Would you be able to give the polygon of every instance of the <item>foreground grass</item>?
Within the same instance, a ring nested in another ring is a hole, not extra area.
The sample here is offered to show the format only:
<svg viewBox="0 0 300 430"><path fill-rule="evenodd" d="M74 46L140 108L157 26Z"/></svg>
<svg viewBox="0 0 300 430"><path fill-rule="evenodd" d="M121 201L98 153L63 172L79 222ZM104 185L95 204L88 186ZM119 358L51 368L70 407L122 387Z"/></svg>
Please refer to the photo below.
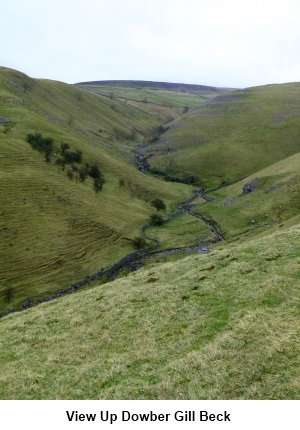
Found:
<svg viewBox="0 0 300 430"><path fill-rule="evenodd" d="M296 225L289 230L274 234L265 239L257 239L247 243L225 246L205 255L194 255L180 261L162 264L138 271L125 278L3 318L0 322L1 347L0 352L0 398L5 399L298 399L300 394L299 363L300 352L299 341L300 227Z"/></svg>

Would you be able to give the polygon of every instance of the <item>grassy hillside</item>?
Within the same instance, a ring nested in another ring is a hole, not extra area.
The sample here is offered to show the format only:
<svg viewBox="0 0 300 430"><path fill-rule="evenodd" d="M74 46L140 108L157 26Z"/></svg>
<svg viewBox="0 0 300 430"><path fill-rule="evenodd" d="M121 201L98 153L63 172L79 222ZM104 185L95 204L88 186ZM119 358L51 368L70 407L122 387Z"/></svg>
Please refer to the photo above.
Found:
<svg viewBox="0 0 300 430"><path fill-rule="evenodd" d="M109 99L59 82L32 79L17 71L0 68L0 112L2 124L0 128L0 227L3 244L0 253L0 311L13 307L29 298L35 298L57 290L100 269L107 266L133 249L131 239L138 235L140 226L146 222L153 211L150 201L158 197L164 200L168 207L191 193L187 186L170 184L145 176L128 162L130 144L136 145L135 140L125 140L132 128L139 130L141 140L153 128L164 121L164 117L147 115L116 100L113 108ZM53 137L58 153L62 142L67 142L73 150L82 150L84 162L99 165L106 182L101 193L94 193L91 177L82 182L75 176L71 180L60 166L54 164L54 159L47 163L43 154L34 150L25 139L26 134L40 132L45 137Z"/></svg>
<svg viewBox="0 0 300 430"><path fill-rule="evenodd" d="M145 153L154 146L161 145L176 129L165 134L161 143L150 138L156 128L165 122L170 110L175 116L182 112L181 97L187 97L195 103L203 103L203 92L193 93L153 88L128 88L121 85L114 87L121 97L93 94L94 86L88 91L58 82L32 79L17 71L1 68L0 83L0 176L1 180L0 201L0 228L4 245L0 252L0 312L15 307L29 298L36 300L106 267L134 249L132 239L138 236L141 225L146 223L154 210L150 202L155 198L162 198L167 206L164 217L175 210L174 203L190 195L191 188L179 183L162 181L141 173L127 161L136 157L137 148L142 147ZM231 135L242 135L240 124L250 122L244 140L239 143L237 154L241 154L252 130L250 125L258 121L265 124L266 118L260 115L269 111L269 125L264 131L275 128L273 135L285 139L280 152L272 140L274 156L284 158L279 164L257 173L252 178L260 177L257 190L247 196L241 196L243 183L224 188L211 195L214 199L210 204L198 199L191 213L148 231L150 236L159 239L163 249L199 244L212 238L211 230L199 220L199 214L215 222L226 238L249 236L285 222L299 214L299 156L285 158L286 153L299 144L297 122L296 84L251 89L244 92L231 93L230 100L224 98L184 115L178 124L187 124L179 130L185 143L191 133L196 133L194 119L209 118L213 122L205 124L207 135L214 135L223 139L221 131L215 124L216 119L229 130L228 118L231 118ZM99 165L106 181L102 191L96 194L93 189L92 178L82 182L74 175L72 180L53 160L47 164L43 154L33 150L24 137L36 131L53 138L58 152L61 142L67 142L73 150L82 150L84 162ZM208 163L205 167L211 184L222 169ZM274 113L285 96L285 116L275 121ZM146 91L151 91L161 104L141 101ZM242 173L233 165L224 164L232 179ZM131 105L127 95L133 91L136 98L132 103L147 105L146 110ZM267 134L261 133L261 145L268 151ZM173 161L169 162L165 153L162 157L171 172L174 167ZM216 140L206 147L215 155ZM255 117L253 108L259 99L260 107ZM166 93L175 106L166 106ZM257 149L254 156L266 160ZM240 113L235 106L228 112L228 106L239 105ZM238 116L239 120L233 128L233 119ZM202 145L197 145L194 150L202 151ZM237 148L237 142L232 140L232 148ZM190 167L195 160L188 157ZM107 92L111 88L104 84ZM156 111L158 105L161 112Z"/></svg>
<svg viewBox="0 0 300 430"><path fill-rule="evenodd" d="M278 85L271 85L232 92L228 95L215 98L196 110L169 124L159 142L155 142L147 148L145 153L153 171L162 173L171 177L179 177L188 176L205 188L210 188L242 178L252 174L300 151L300 108L299 104L300 88L300 83Z"/></svg>
<svg viewBox="0 0 300 430"><path fill-rule="evenodd" d="M107 283L95 281L76 293L0 318L0 399L298 399L300 394L299 365L300 207L299 84L260 87L223 94L224 90L162 83L124 82L99 82L73 86L53 81L33 79L17 71L0 67L0 314L19 307L30 299L36 302L110 265L134 250L134 239L143 235L147 245L160 242L162 251L178 248L177 253L155 252L142 261L135 261L135 268L144 267L129 275L129 267L117 270L123 277ZM144 229L155 209L153 199L161 199L165 205L157 212L165 221ZM55 141L35 151L26 137L28 133ZM191 248L217 239L208 254L185 255ZM95 166L106 182L98 193L95 187ZM151 164L146 174L139 172L139 163ZM68 161L79 151L82 159Z"/></svg>
<svg viewBox="0 0 300 430"><path fill-rule="evenodd" d="M194 85L144 81L97 81L93 82L84 82L75 85L79 87L107 97L112 101L117 100L144 112L146 112L150 115L158 114L164 116L168 122L176 118L185 111L201 106L205 102L222 93L230 91L229 89L225 89L198 85Z"/></svg>
<svg viewBox="0 0 300 430"><path fill-rule="evenodd" d="M74 84L80 86L100 86L124 88L130 88L140 90L157 90L170 91L186 93L207 93L205 94L214 93L219 93L226 92L230 89L224 88L220 88L216 87L193 84L175 83L167 82L163 82L131 80L102 80L98 81L94 81L84 82Z"/></svg>
<svg viewBox="0 0 300 430"><path fill-rule="evenodd" d="M267 238L257 239L241 244L231 244L205 255L194 255L179 261L149 267L116 281L48 303L20 313L6 316L0 322L1 352L0 398L8 399L298 399L300 394L299 365L299 296L300 230L298 225L281 232L274 233Z"/></svg>
<svg viewBox="0 0 300 430"><path fill-rule="evenodd" d="M288 225L299 223L300 209L300 153L293 155L234 184L220 189L210 194L212 201L204 204L196 204L191 212L195 214L200 213L207 219L213 220L218 227L225 238L233 240L242 240L257 234L264 235ZM251 192L243 194L245 188L248 183L253 188Z"/></svg>

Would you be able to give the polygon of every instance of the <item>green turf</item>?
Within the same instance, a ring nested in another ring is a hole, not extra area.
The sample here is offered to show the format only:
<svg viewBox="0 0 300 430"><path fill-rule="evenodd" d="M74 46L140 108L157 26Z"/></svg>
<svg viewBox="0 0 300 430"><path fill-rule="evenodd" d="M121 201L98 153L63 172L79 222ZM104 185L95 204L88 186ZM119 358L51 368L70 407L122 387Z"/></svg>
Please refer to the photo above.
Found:
<svg viewBox="0 0 300 430"><path fill-rule="evenodd" d="M166 263L141 270L122 279L3 318L0 323L1 350L0 398L8 399L298 399L300 392L299 367L299 293L300 231L298 225L288 230L270 235L267 242L264 238L242 244L228 245L209 254L191 256L179 261Z"/></svg>

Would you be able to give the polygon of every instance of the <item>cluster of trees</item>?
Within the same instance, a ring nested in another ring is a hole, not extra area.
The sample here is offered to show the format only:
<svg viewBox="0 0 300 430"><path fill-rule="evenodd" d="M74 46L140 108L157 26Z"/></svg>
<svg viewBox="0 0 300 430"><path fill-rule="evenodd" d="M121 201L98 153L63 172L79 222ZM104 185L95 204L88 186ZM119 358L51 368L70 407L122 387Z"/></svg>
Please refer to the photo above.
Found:
<svg viewBox="0 0 300 430"><path fill-rule="evenodd" d="M152 226L158 226L162 225L165 221L164 217L161 215L157 213L155 213L150 216L149 223ZM162 199L157 198L151 201L151 205L157 209L157 211L163 210L163 212L166 208L166 206Z"/></svg>
<svg viewBox="0 0 300 430"><path fill-rule="evenodd" d="M91 166L87 165L88 171L89 176L93 178L95 192L97 192L101 191L105 181L100 171L98 166L94 165Z"/></svg>
<svg viewBox="0 0 300 430"><path fill-rule="evenodd" d="M50 162L52 154L53 156L55 164L60 165L63 170L66 170L67 176L71 179L75 178L80 180L83 183L88 176L93 179L93 185L95 192L101 191L105 181L101 172L97 165L91 165L88 163L83 163L83 156L82 151L78 150L73 151L68 143L62 142L58 151L54 145L54 139L50 137L43 137L40 132L34 134L30 133L26 135L26 140L31 144L32 148L45 154L46 162Z"/></svg>
<svg viewBox="0 0 300 430"><path fill-rule="evenodd" d="M32 148L39 151L39 152L43 152L45 154L45 158L47 162L50 162L50 158L52 153L54 152L54 139L50 138L51 137L43 138L41 134L42 133L36 133L34 134L30 133L26 136L26 140L31 144Z"/></svg>
<svg viewBox="0 0 300 430"><path fill-rule="evenodd" d="M74 151L76 152L70 150L70 147L68 143L61 142L61 155L65 161L66 163L70 163L74 162L81 163L82 161L82 151L78 150Z"/></svg>

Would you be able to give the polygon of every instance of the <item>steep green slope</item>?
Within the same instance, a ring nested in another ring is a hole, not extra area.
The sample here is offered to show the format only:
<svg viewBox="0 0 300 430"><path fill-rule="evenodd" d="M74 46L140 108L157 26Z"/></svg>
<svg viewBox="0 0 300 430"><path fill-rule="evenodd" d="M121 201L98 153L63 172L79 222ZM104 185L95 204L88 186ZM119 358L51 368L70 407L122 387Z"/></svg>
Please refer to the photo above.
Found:
<svg viewBox="0 0 300 430"><path fill-rule="evenodd" d="M145 134L164 119L155 116L151 123L148 116L120 102L114 101L116 108L111 108L111 103L108 99L59 82L32 79L17 71L0 68L0 112L2 124L0 128L0 225L2 244L0 252L0 311L13 307L27 299L45 295L86 276L110 264L133 249L131 239L138 235L139 229L153 211L150 201L158 197L164 200L168 206L190 194L188 188L181 185L176 186L145 176L126 161L129 153L126 142L118 137L135 127ZM82 183L74 174L72 181L60 167L54 164L54 158L47 164L43 154L33 150L25 138L27 134L37 131L55 140L56 150L59 151L61 142L67 142L73 150L82 150L84 162L98 165L106 181L102 192L94 193L91 177Z"/></svg>
<svg viewBox="0 0 300 430"><path fill-rule="evenodd" d="M4 317L0 322L1 354L0 398L8 399L298 399L300 394L299 365L299 296L300 230L298 225L285 231L274 233L267 239L256 239L243 244L232 244L206 255L195 255L176 262L157 265L136 272L125 278L18 313Z"/></svg>
<svg viewBox="0 0 300 430"><path fill-rule="evenodd" d="M241 240L259 234L267 234L284 226L299 222L300 210L300 153L293 155L234 184L220 189L210 194L211 201L204 204L196 204L193 208L192 213L196 215L200 213L207 219L213 220L226 239Z"/></svg>
<svg viewBox="0 0 300 430"><path fill-rule="evenodd" d="M159 142L153 142L147 149L145 153L153 171L162 173L171 177L189 177L207 189L245 177L296 153L300 151L300 107L299 103L300 91L300 83L287 84L258 87L233 92L228 95L215 98L195 111L188 113L181 118L168 125Z"/></svg>

